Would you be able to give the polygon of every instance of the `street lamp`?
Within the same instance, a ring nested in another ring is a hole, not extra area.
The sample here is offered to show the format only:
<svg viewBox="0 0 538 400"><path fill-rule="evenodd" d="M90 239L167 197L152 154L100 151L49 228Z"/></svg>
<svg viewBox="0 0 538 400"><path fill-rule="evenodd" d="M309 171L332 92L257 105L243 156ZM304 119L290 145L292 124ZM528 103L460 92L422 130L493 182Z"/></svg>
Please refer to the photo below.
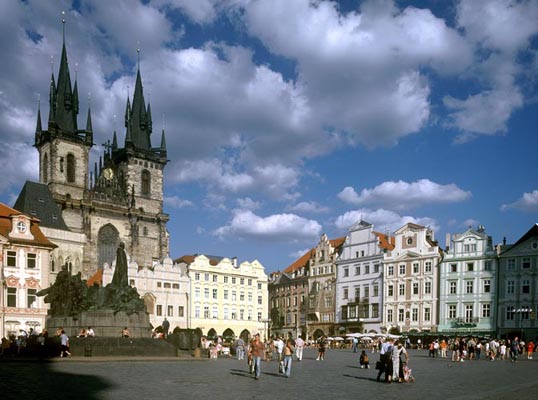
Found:
<svg viewBox="0 0 538 400"><path fill-rule="evenodd" d="M271 322L271 319L265 318L261 318L263 319L259 319L259 323L260 322L264 324L265 338L266 341L268 338L269 323ZM266 326L267 324L267 328Z"/></svg>
<svg viewBox="0 0 538 400"><path fill-rule="evenodd" d="M518 313L520 317L520 328L519 326L520 335L519 339L522 340L523 338L523 318L524 314L528 314L528 313L532 312L532 309L527 307L523 307L514 311L517 315Z"/></svg>

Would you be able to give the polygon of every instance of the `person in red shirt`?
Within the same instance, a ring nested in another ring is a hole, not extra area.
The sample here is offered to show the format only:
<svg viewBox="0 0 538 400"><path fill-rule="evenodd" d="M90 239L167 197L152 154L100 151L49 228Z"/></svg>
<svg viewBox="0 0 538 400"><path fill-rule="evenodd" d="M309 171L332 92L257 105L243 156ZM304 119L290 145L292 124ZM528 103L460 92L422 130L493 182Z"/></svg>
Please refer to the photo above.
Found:
<svg viewBox="0 0 538 400"><path fill-rule="evenodd" d="M249 353L252 358L252 362L254 366L254 372L256 381L260 378L260 366L262 357L264 357L265 353L265 344L261 341L259 332L254 337L254 338L251 342L250 346Z"/></svg>
<svg viewBox="0 0 538 400"><path fill-rule="evenodd" d="M533 354L535 347L535 346L534 342L530 341L527 346L527 353L528 359L533 359Z"/></svg>

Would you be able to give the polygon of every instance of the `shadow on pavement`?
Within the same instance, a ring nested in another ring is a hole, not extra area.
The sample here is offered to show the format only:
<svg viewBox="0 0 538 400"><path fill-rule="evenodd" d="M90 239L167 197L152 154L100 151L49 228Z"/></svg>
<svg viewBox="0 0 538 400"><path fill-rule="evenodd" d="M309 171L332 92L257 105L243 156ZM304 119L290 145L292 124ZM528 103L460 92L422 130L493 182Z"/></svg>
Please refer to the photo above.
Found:
<svg viewBox="0 0 538 400"><path fill-rule="evenodd" d="M21 360L15 361L6 361L2 360L0 363L0 397L3 399L21 399L25 398L42 399L50 399L59 397L66 398L71 398L79 400L96 400L102 397L99 395L104 391L112 387L112 385L102 378L90 375L78 375L74 373L66 373L53 370L55 362L42 362Z"/></svg>
<svg viewBox="0 0 538 400"><path fill-rule="evenodd" d="M363 380L376 382L377 380L375 378L367 377L354 376L354 375L343 374L344 377L353 378L359 380Z"/></svg>

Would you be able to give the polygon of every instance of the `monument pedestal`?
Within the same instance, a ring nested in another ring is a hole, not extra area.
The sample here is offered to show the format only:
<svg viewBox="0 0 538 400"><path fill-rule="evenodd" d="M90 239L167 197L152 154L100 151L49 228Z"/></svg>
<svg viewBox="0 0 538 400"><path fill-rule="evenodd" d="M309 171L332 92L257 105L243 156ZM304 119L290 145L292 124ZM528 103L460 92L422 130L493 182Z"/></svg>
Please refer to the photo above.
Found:
<svg viewBox="0 0 538 400"><path fill-rule="evenodd" d="M124 327L128 328L132 338L151 338L151 326L149 320L149 316L145 311L141 311L129 314L124 311L114 312L114 310L97 310L95 311L84 311L74 317L48 316L46 326L50 335L53 335L59 327L63 328L68 336L72 337L76 337L82 329L86 329L91 326L95 333L96 337L120 337Z"/></svg>

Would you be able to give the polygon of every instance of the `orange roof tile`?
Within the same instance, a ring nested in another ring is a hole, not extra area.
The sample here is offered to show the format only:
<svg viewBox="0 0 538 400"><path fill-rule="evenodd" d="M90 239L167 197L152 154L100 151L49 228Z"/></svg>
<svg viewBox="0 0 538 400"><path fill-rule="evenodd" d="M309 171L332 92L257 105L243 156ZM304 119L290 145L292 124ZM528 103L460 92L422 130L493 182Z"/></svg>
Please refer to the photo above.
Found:
<svg viewBox="0 0 538 400"><path fill-rule="evenodd" d="M98 286L102 286L103 284L103 268L99 268L95 274L87 280L87 286L90 287L97 283Z"/></svg>
<svg viewBox="0 0 538 400"><path fill-rule="evenodd" d="M393 250L395 246L395 237L385 235L385 234L377 232L372 232L378 237L379 241L379 246L381 249L388 250Z"/></svg>
<svg viewBox="0 0 538 400"><path fill-rule="evenodd" d="M30 231L34 238L33 240L19 239L10 238L9 235L12 229L12 221L11 217L14 215L23 215L22 213L0 202L0 235L2 235L9 239L12 243L25 244L30 244L53 248L57 247L55 244L48 240L39 227L39 220L36 218L30 217Z"/></svg>

